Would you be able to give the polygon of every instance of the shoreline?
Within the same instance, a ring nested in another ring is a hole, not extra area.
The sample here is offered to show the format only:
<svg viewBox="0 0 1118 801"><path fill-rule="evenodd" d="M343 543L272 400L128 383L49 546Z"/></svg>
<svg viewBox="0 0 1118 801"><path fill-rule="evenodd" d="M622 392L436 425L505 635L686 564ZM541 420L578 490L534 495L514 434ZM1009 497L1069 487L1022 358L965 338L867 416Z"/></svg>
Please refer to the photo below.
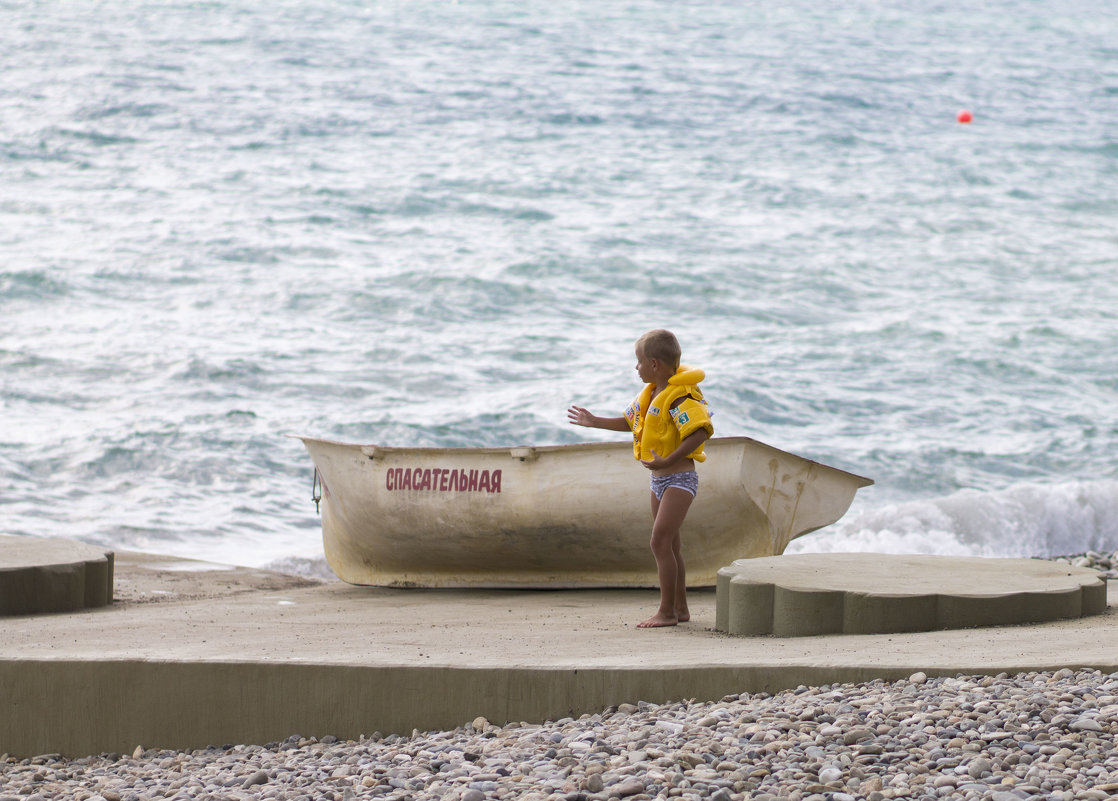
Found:
<svg viewBox="0 0 1118 801"><path fill-rule="evenodd" d="M322 582L341 581L332 571L326 562L302 557L287 557L272 561L256 569L285 575L306 580ZM1072 554L1024 557L1041 560L1058 562L1078 567L1085 567L1097 570L1108 580L1118 580L1118 550L1111 552L1085 551Z"/></svg>
<svg viewBox="0 0 1118 801"><path fill-rule="evenodd" d="M293 736L267 745L225 745L193 750L136 750L129 757L111 754L75 759L44 755L20 760L0 756L0 797L37 801L64 796L83 801L153 801L158 798L274 798L288 801L382 799L573 801L664 798L732 800L741 798L834 801L948 797L997 801L1105 799L1118 792L1118 673L1065 669L1049 672L929 678L921 672L902 680L800 687L773 694L731 695L709 703L625 704L574 719L495 726L480 717L455 729L344 740Z"/></svg>

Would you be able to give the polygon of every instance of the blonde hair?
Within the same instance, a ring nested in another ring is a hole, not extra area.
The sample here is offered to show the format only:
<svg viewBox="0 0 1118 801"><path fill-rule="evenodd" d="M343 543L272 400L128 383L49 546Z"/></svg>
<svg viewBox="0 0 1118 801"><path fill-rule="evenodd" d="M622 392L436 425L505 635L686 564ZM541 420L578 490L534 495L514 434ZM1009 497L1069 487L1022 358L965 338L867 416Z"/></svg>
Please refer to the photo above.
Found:
<svg viewBox="0 0 1118 801"><path fill-rule="evenodd" d="M643 334L637 341L635 346L645 357L661 361L669 365L675 370L679 367L681 355L681 348L676 337L672 332L662 329L656 329Z"/></svg>

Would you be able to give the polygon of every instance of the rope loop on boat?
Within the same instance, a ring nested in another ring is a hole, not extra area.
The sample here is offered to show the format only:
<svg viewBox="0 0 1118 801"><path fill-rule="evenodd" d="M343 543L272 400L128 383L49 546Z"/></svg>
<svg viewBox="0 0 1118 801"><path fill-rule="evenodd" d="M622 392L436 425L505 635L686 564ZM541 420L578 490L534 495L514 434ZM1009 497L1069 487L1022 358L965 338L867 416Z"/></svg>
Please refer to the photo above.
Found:
<svg viewBox="0 0 1118 801"><path fill-rule="evenodd" d="M319 505L322 497L321 492L321 485L320 476L317 467L315 467L314 474L312 481L312 500L314 501L317 515L319 512Z"/></svg>

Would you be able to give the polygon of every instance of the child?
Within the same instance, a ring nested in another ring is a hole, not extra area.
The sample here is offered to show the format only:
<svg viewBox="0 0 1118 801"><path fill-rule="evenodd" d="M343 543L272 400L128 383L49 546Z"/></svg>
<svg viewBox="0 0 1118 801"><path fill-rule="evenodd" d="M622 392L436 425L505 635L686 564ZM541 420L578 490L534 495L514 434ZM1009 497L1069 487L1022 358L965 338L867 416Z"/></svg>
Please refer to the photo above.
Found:
<svg viewBox="0 0 1118 801"><path fill-rule="evenodd" d="M643 628L672 626L690 619L686 596L685 564L681 554L680 528L697 493L698 483L695 461L704 461L703 444L713 433L709 412L697 385L705 377L702 370L680 366L681 347L672 333L663 329L650 331L639 338L635 346L637 373L646 386L622 417L601 418L576 405L567 409L571 424L616 431L633 431L635 458L651 471L651 504L653 527L650 545L656 561L660 588L660 605L655 615L637 625Z"/></svg>

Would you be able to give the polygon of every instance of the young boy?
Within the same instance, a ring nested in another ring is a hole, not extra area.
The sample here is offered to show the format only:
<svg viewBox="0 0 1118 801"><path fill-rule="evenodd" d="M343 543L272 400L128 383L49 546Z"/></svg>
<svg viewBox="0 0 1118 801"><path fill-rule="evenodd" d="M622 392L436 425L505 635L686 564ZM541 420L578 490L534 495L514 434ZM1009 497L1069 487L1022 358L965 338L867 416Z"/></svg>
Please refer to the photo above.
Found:
<svg viewBox="0 0 1118 801"><path fill-rule="evenodd" d="M706 375L701 370L680 365L681 349L676 337L669 331L659 329L647 332L637 340L635 347L637 375L647 384L622 417L600 418L582 407L572 406L568 409L569 422L576 425L616 431L633 431L635 458L651 471L651 504L653 527L650 545L656 561L660 588L660 603L656 614L637 625L643 628L672 626L690 619L686 596L686 572L681 550L680 528L697 493L698 483L695 462L705 460L703 444L713 433L710 416L698 385Z"/></svg>

